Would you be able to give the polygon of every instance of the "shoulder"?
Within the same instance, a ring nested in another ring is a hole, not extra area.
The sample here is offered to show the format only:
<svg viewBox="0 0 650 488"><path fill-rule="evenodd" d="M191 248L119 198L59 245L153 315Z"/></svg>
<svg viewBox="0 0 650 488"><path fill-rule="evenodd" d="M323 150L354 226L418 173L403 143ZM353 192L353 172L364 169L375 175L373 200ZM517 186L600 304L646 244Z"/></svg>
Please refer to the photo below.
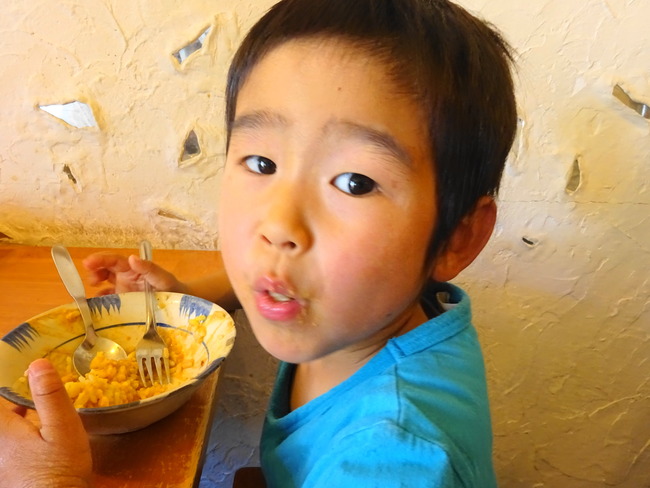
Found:
<svg viewBox="0 0 650 488"><path fill-rule="evenodd" d="M390 340L382 352L390 357L385 374L395 376L398 397L408 393L410 387L430 393L436 392L435 396L430 399L435 402L440 399L440 392L465 397L464 392L475 396L481 401L486 398L486 381L483 357L477 334L471 320L471 310L469 298L460 288L447 284L437 284L428 288L423 298L431 302L435 300L442 312L408 333Z"/></svg>
<svg viewBox="0 0 650 488"><path fill-rule="evenodd" d="M336 445L341 447L330 453L330 464L344 464L337 472L359 476L373 465L397 475L394 486L413 486L458 487L462 486L487 488L495 485L492 461L492 434L487 391L482 366L462 360L455 363L453 356L441 357L426 351L416 356L424 356L396 362L393 368L367 382L346 399L340 398L343 403L354 402L355 410L346 409L345 421L337 426ZM399 485L399 480L436 480L429 485L404 483ZM382 484L385 476L390 478L388 473L381 475Z"/></svg>
<svg viewBox="0 0 650 488"><path fill-rule="evenodd" d="M491 487L494 482L492 462L492 433L485 371L482 353L476 332L471 323L471 315L468 296L458 288L450 285L434 291L441 300L445 311L407 334L391 340L382 353L385 359L377 358L384 368L358 387L355 398L357 417L347 421L348 443L363 445L379 459L383 455L394 456L395 470L399 466L411 472L430 470L429 477L440 478L440 484L431 486L465 486L457 480L463 480L467 486Z"/></svg>
<svg viewBox="0 0 650 488"><path fill-rule="evenodd" d="M305 480L304 487L314 487L329 486L361 488L379 486L383 488L404 487L458 488L473 485L464 485L462 474L456 471L455 464L444 447L427 439L421 438L391 421L381 421L339 439L335 449L326 450Z"/></svg>

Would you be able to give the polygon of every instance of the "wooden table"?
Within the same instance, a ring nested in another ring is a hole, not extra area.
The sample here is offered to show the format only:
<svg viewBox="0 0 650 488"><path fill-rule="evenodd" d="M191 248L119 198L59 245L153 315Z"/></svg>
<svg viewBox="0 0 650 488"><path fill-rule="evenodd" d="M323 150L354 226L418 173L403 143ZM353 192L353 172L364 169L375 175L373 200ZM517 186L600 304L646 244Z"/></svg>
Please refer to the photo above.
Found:
<svg viewBox="0 0 650 488"><path fill-rule="evenodd" d="M202 465L215 405L215 393L219 371L217 370L183 407L168 417L140 431L119 435L95 436L91 437L95 475L95 486L99 488L143 487L187 487L198 486ZM32 316L59 305L72 302L57 273L50 255L50 248L0 244L0 337ZM174 273L181 279L188 278L182 273L191 270L191 277L197 277L208 272L217 262L216 253L207 251L182 251L156 250L153 257L156 262ZM90 253L106 249L68 248L83 278L84 273L79 261ZM138 252L134 250L117 249L112 251L127 255ZM87 294L92 295L94 290L86 284ZM0 406L6 406L9 402L0 398ZM202 264L193 267L197 261Z"/></svg>

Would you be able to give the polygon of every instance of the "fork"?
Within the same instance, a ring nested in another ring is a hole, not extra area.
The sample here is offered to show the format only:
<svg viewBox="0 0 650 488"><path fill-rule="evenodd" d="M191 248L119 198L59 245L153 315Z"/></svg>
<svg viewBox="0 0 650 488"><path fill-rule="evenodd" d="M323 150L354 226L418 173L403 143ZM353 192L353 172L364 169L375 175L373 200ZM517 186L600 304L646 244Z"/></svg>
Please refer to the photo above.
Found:
<svg viewBox="0 0 650 488"><path fill-rule="evenodd" d="M145 374L145 367L152 385L156 383L152 365L154 365L160 384L164 384L164 378L167 383L171 383L169 361L169 353L164 341L157 331L156 326L155 314L156 302L155 295L148 282L144 279L144 287L146 307L146 332L136 346L136 357L138 364L139 371L143 385L147 387L147 380ZM150 243L146 239L140 243L140 258L151 262L152 259L152 248ZM163 377L163 369L165 374Z"/></svg>

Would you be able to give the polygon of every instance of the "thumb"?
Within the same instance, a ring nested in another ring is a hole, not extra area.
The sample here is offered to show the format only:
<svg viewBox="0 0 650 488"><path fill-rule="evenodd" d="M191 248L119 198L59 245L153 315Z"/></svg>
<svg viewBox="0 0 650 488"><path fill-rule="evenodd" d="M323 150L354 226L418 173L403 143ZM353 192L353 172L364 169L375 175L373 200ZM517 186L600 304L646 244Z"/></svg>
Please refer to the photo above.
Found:
<svg viewBox="0 0 650 488"><path fill-rule="evenodd" d="M28 369L28 378L31 392L41 424L41 435L46 442L58 441L67 436L75 436L84 431L81 421L70 399L58 374L48 359L37 359L31 363Z"/></svg>

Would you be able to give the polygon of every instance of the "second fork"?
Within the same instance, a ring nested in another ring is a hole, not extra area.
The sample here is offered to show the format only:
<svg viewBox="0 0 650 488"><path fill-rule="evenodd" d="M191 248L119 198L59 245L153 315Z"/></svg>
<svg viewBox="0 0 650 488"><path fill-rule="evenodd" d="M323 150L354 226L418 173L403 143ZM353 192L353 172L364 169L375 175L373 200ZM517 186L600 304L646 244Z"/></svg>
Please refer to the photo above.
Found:
<svg viewBox="0 0 650 488"><path fill-rule="evenodd" d="M145 368L152 386L155 382L154 368L160 384L164 384L165 379L167 383L171 383L169 361L169 353L164 341L157 331L155 315L156 303L155 293L146 279L144 281L144 290L146 306L146 331L142 338L138 343L136 347L136 358L143 386L147 386L147 378L145 374ZM152 249L151 244L145 240L140 243L140 258L151 262L152 259Z"/></svg>

